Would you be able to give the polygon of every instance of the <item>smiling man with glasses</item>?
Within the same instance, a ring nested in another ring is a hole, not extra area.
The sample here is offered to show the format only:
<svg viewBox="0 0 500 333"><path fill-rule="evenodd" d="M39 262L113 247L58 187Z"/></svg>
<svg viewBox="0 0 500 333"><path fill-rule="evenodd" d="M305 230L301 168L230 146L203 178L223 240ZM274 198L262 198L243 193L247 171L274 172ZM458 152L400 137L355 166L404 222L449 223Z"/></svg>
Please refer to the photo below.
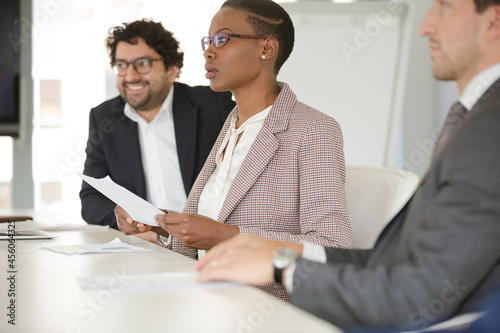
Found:
<svg viewBox="0 0 500 333"><path fill-rule="evenodd" d="M192 87L176 81L183 65L183 53L172 33L164 29L161 23L145 20L140 20L112 28L106 41L112 68L117 77L117 86L120 96L107 101L91 110L84 174L98 178L109 176L116 182L161 208L182 212L188 194L212 147L227 116L234 106L230 93L215 93L207 86ZM117 228L114 212L115 205L84 182L80 194L82 205L82 216L89 223L107 225ZM155 236L148 240L154 241Z"/></svg>

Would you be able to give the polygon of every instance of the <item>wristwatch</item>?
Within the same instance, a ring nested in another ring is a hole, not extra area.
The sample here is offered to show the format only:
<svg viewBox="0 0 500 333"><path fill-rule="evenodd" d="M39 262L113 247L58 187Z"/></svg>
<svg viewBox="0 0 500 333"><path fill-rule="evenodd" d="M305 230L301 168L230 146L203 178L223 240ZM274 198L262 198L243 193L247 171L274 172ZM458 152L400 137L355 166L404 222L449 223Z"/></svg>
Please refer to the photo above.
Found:
<svg viewBox="0 0 500 333"><path fill-rule="evenodd" d="M273 255L274 274L274 278L277 283L283 284L283 272L286 267L295 262L299 258L300 254L291 248L287 247L283 247L276 250Z"/></svg>

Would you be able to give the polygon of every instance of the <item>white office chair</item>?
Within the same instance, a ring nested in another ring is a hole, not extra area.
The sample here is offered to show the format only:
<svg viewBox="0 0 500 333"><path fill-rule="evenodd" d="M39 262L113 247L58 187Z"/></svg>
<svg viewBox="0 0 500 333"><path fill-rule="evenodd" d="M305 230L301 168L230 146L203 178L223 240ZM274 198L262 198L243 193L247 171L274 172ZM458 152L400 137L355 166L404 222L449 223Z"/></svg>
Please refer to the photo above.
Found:
<svg viewBox="0 0 500 333"><path fill-rule="evenodd" d="M346 169L347 173L346 178L346 191L348 211L349 216L352 226L353 240L352 247L365 249L373 246L379 234L386 225L406 203L418 186L419 178L416 174L408 171L385 167L353 165L348 165Z"/></svg>

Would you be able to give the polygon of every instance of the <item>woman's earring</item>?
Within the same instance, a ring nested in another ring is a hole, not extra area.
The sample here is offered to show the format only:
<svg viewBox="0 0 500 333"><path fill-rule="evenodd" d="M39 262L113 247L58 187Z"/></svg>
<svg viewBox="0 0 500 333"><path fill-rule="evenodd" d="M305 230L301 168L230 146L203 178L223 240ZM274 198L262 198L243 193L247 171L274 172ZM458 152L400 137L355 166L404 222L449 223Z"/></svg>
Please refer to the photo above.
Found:
<svg viewBox="0 0 500 333"><path fill-rule="evenodd" d="M265 55L263 55L262 54L261 59L265 59Z"/></svg>

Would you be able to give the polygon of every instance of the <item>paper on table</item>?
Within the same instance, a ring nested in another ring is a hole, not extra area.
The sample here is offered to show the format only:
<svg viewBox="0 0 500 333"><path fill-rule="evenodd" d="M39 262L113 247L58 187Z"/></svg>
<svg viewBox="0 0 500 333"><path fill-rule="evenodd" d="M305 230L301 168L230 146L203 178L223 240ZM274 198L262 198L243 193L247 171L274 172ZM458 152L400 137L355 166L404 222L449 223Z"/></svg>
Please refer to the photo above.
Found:
<svg viewBox="0 0 500 333"><path fill-rule="evenodd" d="M43 222L36 221L32 220L28 220L24 221L16 221L15 224L15 230L18 231L36 230L47 229L54 229L58 228L58 226L54 224ZM10 229L8 223L0 223L0 232L6 232Z"/></svg>
<svg viewBox="0 0 500 333"><path fill-rule="evenodd" d="M199 273L181 272L169 272L165 273L160 273L137 275L120 275L120 281L123 281L123 289L130 290L166 290L189 289L212 289L231 288L245 286L245 284L229 282L221 282L197 283L196 280ZM78 277L77 279L80 285L84 289L109 289L110 281L116 281L116 276L104 276Z"/></svg>
<svg viewBox="0 0 500 333"><path fill-rule="evenodd" d="M0 232L0 240L8 240L12 239L21 240L42 239L49 239L58 237L54 235L47 232L43 230L35 230L17 231L13 234L10 234L6 232Z"/></svg>
<svg viewBox="0 0 500 333"><path fill-rule="evenodd" d="M102 244L90 244L72 245L50 246L44 246L44 248L61 253L66 254L72 255L76 254L93 253L132 253L153 252L153 250L135 246L122 242L118 237L112 241L108 243Z"/></svg>
<svg viewBox="0 0 500 333"><path fill-rule="evenodd" d="M465 331L465 327L467 327L472 323L486 314L488 312L469 312L471 313L466 313L458 315L447 320L425 328L425 332L440 332L444 331L448 332L453 331L459 332L460 331ZM405 331L400 333L421 333L423 330L417 330L415 331Z"/></svg>
<svg viewBox="0 0 500 333"><path fill-rule="evenodd" d="M160 209L123 187L113 182L109 176L99 179L84 175L78 171L77 173L81 178L116 204L120 206L136 221L153 226L157 226L154 220L154 216L160 214L165 214Z"/></svg>
<svg viewBox="0 0 500 333"><path fill-rule="evenodd" d="M103 225L85 224L81 223L83 224L63 224L57 225L55 231L65 231L84 230L96 230L109 229L109 225ZM52 230L52 228L44 228L44 230Z"/></svg>

